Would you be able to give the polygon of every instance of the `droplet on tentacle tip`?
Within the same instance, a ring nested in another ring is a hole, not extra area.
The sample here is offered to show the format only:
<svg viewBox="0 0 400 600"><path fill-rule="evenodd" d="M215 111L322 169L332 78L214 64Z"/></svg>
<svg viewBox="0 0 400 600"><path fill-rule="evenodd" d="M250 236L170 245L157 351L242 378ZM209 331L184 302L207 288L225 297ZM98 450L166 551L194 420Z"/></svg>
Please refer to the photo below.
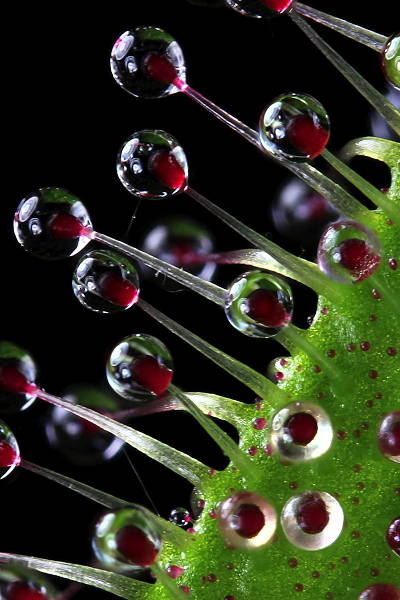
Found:
<svg viewBox="0 0 400 600"><path fill-rule="evenodd" d="M323 229L328 223L337 219L339 215L329 202L324 197L310 189L307 185L297 178L290 178L282 187L279 191L271 207L271 215L275 228L283 235L291 239L301 242L302 245L310 245L320 238Z"/></svg>
<svg viewBox="0 0 400 600"><path fill-rule="evenodd" d="M172 83L175 78L185 82L186 72L182 50L174 38L162 29L150 26L140 26L134 29L126 31L116 40L111 53L110 65L113 76L117 83L126 91L136 97L143 98L160 98L178 92L178 88Z"/></svg>
<svg viewBox="0 0 400 600"><path fill-rule="evenodd" d="M400 600L400 589L392 585L384 583L378 583L370 586L363 591L358 598L358 600Z"/></svg>
<svg viewBox="0 0 400 600"><path fill-rule="evenodd" d="M124 446L123 441L104 431L99 427L59 407L51 407L45 422L45 431L47 439L50 445L74 464L86 466L100 464L115 457ZM96 387L84 385L76 385L69 388L63 397L70 402L107 414L114 413L121 409L121 405L116 398L106 394Z"/></svg>
<svg viewBox="0 0 400 600"><path fill-rule="evenodd" d="M277 412L272 421L270 443L276 454L286 461L301 462L312 460L326 453L330 448L333 438L333 430L331 422L326 412L319 406L309 403L292 402Z"/></svg>
<svg viewBox="0 0 400 600"><path fill-rule="evenodd" d="M388 459L396 463L400 463L400 411L394 411L394 412L387 414L383 419L379 427L378 436L378 445L381 452Z"/></svg>
<svg viewBox="0 0 400 600"><path fill-rule="evenodd" d="M142 130L131 135L124 143L117 156L117 173L121 182L130 193L141 198L156 200L167 198L183 191L187 187L188 167L185 153L177 140L166 132L159 130Z"/></svg>
<svg viewBox="0 0 400 600"><path fill-rule="evenodd" d="M328 226L321 238L318 249L318 262L320 269L330 277L342 283L358 283L369 277L379 265L381 257L380 243L373 232L361 224L351 221L340 221Z"/></svg>
<svg viewBox="0 0 400 600"><path fill-rule="evenodd" d="M129 308L139 300L140 284L136 268L128 259L110 250L96 250L86 254L81 258L74 271L72 285L75 296L85 307L95 312L106 314L120 312Z"/></svg>
<svg viewBox="0 0 400 600"><path fill-rule="evenodd" d="M173 374L173 365L171 356L165 345L155 337L145 334L136 334L123 339L112 351L108 360L106 370L108 382L116 393L127 399L137 401L146 401L164 393L171 382Z"/></svg>
<svg viewBox="0 0 400 600"><path fill-rule="evenodd" d="M225 306L225 312L230 323L241 332L251 337L258 337L267 338L276 335L291 322L293 307L293 301L290 288L283 280L262 271L255 270L244 273L231 284L227 290Z"/></svg>
<svg viewBox="0 0 400 600"><path fill-rule="evenodd" d="M294 546L307 550L319 550L327 547L334 543L341 533L344 522L344 516L342 508L336 499L328 493L319 491L305 491L292 497L284 506L281 516L281 522L285 535Z"/></svg>
<svg viewBox="0 0 400 600"><path fill-rule="evenodd" d="M387 79L395 88L400 90L400 33L395 33L389 38L382 51L382 65L384 73Z"/></svg>
<svg viewBox="0 0 400 600"><path fill-rule="evenodd" d="M192 517L187 509L181 507L177 507L171 511L169 516L169 520L176 525L180 527L188 527L192 521Z"/></svg>
<svg viewBox="0 0 400 600"><path fill-rule="evenodd" d="M167 218L155 225L147 232L141 245L142 250L164 261L181 268L206 280L212 280L216 267L216 263L204 261L204 256L213 252L213 241L209 232L203 225L187 217L181 216ZM145 275L154 276L154 271L140 264ZM167 281L168 288L176 289L177 283Z"/></svg>
<svg viewBox="0 0 400 600"><path fill-rule="evenodd" d="M265 108L260 117L259 130L259 139L264 148L276 156L297 162L303 162L317 157L324 149L329 139L330 133L330 124L328 115L325 109L316 99L311 96L303 94L290 93L281 95Z"/></svg>
<svg viewBox="0 0 400 600"><path fill-rule="evenodd" d="M3 479L8 476L21 461L21 458L18 444L14 435L10 429L4 422L0 421L0 479Z"/></svg>
<svg viewBox="0 0 400 600"><path fill-rule="evenodd" d="M252 492L240 492L229 497L221 504L219 521L221 532L226 544L228 548L243 549L255 549L264 546L271 541L276 529L277 521L277 516L274 507L262 497Z"/></svg>
<svg viewBox="0 0 400 600"><path fill-rule="evenodd" d="M40 189L25 197L19 205L14 217L14 232L18 241L25 250L37 257L50 260L66 258L78 253L89 243L92 230L91 222L86 209L81 201L64 189L48 187Z"/></svg>
<svg viewBox="0 0 400 600"><path fill-rule="evenodd" d="M227 5L243 15L256 18L266 18L275 16L286 13L290 8L293 3L293 0L225 0Z"/></svg>
<svg viewBox="0 0 400 600"><path fill-rule="evenodd" d="M5 600L48 600L50 597L45 587L30 581L24 581L14 581L10 583L3 590L2 588L1 597Z"/></svg>
<svg viewBox="0 0 400 600"><path fill-rule="evenodd" d="M202 513L204 509L205 505L205 501L201 492L195 486L192 491L190 499L191 509L194 519L198 519Z"/></svg>
<svg viewBox="0 0 400 600"><path fill-rule="evenodd" d="M101 565L107 569L132 576L140 576L146 568L152 565L157 558L161 547L161 540L151 521L140 507L131 507L107 512L100 518L96 524L92 543L94 552Z"/></svg>
<svg viewBox="0 0 400 600"><path fill-rule="evenodd" d="M4 413L17 412L27 409L34 401L36 397L36 386L37 368L31 356L23 349L7 341L0 341L0 412Z"/></svg>

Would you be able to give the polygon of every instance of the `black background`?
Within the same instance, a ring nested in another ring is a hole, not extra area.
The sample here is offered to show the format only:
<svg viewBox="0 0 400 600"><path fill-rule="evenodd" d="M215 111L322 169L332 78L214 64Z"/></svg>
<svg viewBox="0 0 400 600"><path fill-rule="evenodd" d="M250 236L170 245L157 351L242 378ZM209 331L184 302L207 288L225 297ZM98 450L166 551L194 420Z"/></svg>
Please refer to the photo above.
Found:
<svg viewBox="0 0 400 600"><path fill-rule="evenodd" d="M245 18L226 8L202 8L183 0L134 0L126 3L94 4L60 3L47 7L12 5L3 29L2 91L3 192L0 205L1 281L1 337L22 345L32 353L40 367L40 383L49 391L59 395L72 382L102 383L105 357L114 344L129 333L146 332L158 336L168 345L175 359L175 383L186 390L212 392L251 402L255 396L134 308L118 316L101 316L85 310L71 294L71 277L75 259L46 263L29 256L17 245L12 232L12 214L21 197L40 186L61 186L73 191L87 205L96 230L122 238L137 201L121 187L115 172L115 156L123 140L139 128L163 128L178 138L188 155L191 185L247 223L297 253L307 254L300 244L290 244L273 229L267 210L285 173L180 93L162 100L146 101L131 97L116 85L109 72L109 51L120 33L139 24L155 24L169 31L180 42L187 60L188 83L254 128L265 104L284 91L305 91L317 97L328 110L332 123L331 150L336 150L351 138L370 134L368 105L317 51L288 18L261 21ZM93 503L30 474L22 472L2 482L1 550L82 563L90 561L90 529L99 509ZM283 352L275 342L247 339L230 329L219 309L187 291L172 294L153 284L143 284L143 297L216 345L261 371L271 359ZM76 468L46 445L42 424L48 408L38 402L27 412L7 419L16 434L24 457L69 475L121 497L149 505L123 453L116 461L93 468ZM172 413L143 418L134 425L217 468L224 464L213 445L188 416ZM209 226L219 251L249 246L183 195L166 203L142 202L129 240L135 245L150 222L169 214L190 214ZM190 486L134 450L128 451L162 516L178 505L188 506ZM367 3L326 1L313 3L318 8L389 35L396 11L395 2L384 3L382 11ZM324 36L380 90L386 89L376 53L325 29ZM313 296L294 286L297 302L296 323L304 324L314 305ZM227 266L219 270L216 282L225 286L239 270Z"/></svg>

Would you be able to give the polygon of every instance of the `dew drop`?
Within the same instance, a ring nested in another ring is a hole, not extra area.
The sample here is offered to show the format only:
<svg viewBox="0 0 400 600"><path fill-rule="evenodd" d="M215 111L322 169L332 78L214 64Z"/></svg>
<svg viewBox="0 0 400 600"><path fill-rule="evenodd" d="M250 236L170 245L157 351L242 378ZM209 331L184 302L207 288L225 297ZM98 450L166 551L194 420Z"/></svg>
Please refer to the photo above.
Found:
<svg viewBox="0 0 400 600"><path fill-rule="evenodd" d="M367 588L362 592L358 598L358 600L400 600L400 589L388 584L383 583L379 583L371 586Z"/></svg>
<svg viewBox="0 0 400 600"><path fill-rule="evenodd" d="M85 207L79 199L62 188L41 188L23 199L19 205L14 217L14 233L21 246L29 253L44 259L60 259L69 257L79 252L88 244L92 230L91 222Z"/></svg>
<svg viewBox="0 0 400 600"><path fill-rule="evenodd" d="M165 392L171 382L173 374L172 359L170 354L164 344L155 337L145 334L136 334L123 339L112 351L108 360L106 370L108 382L115 392L125 398L138 401L148 400Z"/></svg>
<svg viewBox="0 0 400 600"><path fill-rule="evenodd" d="M126 91L136 97L145 98L160 98L180 91L172 82L176 77L185 82L185 65L181 48L171 35L159 28L148 26L140 26L122 34L115 43L111 54L110 65L113 76L117 83Z"/></svg>
<svg viewBox="0 0 400 600"><path fill-rule="evenodd" d="M320 269L330 277L342 283L358 283L369 277L376 269L380 262L380 244L374 233L365 227L353 221L340 221L329 226L323 234L318 247L318 262Z"/></svg>
<svg viewBox="0 0 400 600"><path fill-rule="evenodd" d="M0 412L6 413L22 411L29 407L34 401L36 397L36 386L35 382L37 375L37 368L31 356L23 349L9 342L4 341L0 341Z"/></svg>
<svg viewBox="0 0 400 600"><path fill-rule="evenodd" d="M85 254L78 263L74 271L72 285L75 296L83 306L95 312L106 314L116 313L129 308L138 301L140 288L139 280L135 266L124 257L109 250L97 250Z"/></svg>
<svg viewBox="0 0 400 600"><path fill-rule="evenodd" d="M0 421L0 479L6 478L14 469L14 468L20 464L21 460L18 444L14 435L7 425L4 422Z"/></svg>
<svg viewBox="0 0 400 600"><path fill-rule="evenodd" d="M161 130L141 130L131 135L124 143L117 156L117 173L121 182L130 193L138 197L153 200L168 198L184 190L187 184L188 168L186 157L178 141L167 133Z"/></svg>
<svg viewBox="0 0 400 600"><path fill-rule="evenodd" d="M396 517L391 523L388 528L386 536L387 541L389 545L394 552L396 554L400 556L400 517Z"/></svg>
<svg viewBox="0 0 400 600"><path fill-rule="evenodd" d="M387 79L396 89L400 89L400 33L395 33L389 38L384 47L382 53L382 65L384 73Z"/></svg>
<svg viewBox="0 0 400 600"><path fill-rule="evenodd" d="M180 527L186 527L191 523L192 519L191 515L187 509L181 507L177 507L171 511L169 516L169 520L176 525Z"/></svg>
<svg viewBox="0 0 400 600"><path fill-rule="evenodd" d="M294 0L225 0L227 5L243 15L255 18L267 18L283 14L289 10Z"/></svg>
<svg viewBox="0 0 400 600"><path fill-rule="evenodd" d="M230 285L227 291L225 306L225 313L230 323L241 332L248 336L266 338L276 335L291 322L293 303L290 287L282 280L274 276L258 270L254 270L243 274Z"/></svg>
<svg viewBox="0 0 400 600"><path fill-rule="evenodd" d="M229 548L244 548L249 549L261 547L270 542L275 532L276 526L276 514L274 508L262 497L250 492L240 492L228 498L221 504L220 511L220 522L221 532Z"/></svg>
<svg viewBox="0 0 400 600"><path fill-rule="evenodd" d="M390 460L396 463L400 463L400 411L394 411L394 412L387 414L382 421L379 428L378 437L378 443L381 453Z"/></svg>
<svg viewBox="0 0 400 600"><path fill-rule="evenodd" d="M275 99L263 112L260 119L259 130L260 141L266 150L277 156L299 162L303 162L316 157L322 152L328 141L330 133L330 125L328 116L322 105L314 98L308 95L291 93L282 95Z"/></svg>

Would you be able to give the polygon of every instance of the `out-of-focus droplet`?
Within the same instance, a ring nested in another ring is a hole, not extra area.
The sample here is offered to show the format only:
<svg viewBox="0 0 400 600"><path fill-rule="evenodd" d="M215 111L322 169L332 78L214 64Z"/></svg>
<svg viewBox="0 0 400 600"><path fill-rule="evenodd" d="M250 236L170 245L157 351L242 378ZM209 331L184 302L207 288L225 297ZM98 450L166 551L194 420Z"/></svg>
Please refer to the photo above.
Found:
<svg viewBox="0 0 400 600"><path fill-rule="evenodd" d="M0 412L5 413L16 412L24 410L30 406L34 401L36 397L36 386L37 368L31 356L23 349L7 341L0 341Z"/></svg>
<svg viewBox="0 0 400 600"><path fill-rule="evenodd" d="M384 73L387 79L396 89L400 89L400 33L394 33L388 40L382 52L382 65Z"/></svg>

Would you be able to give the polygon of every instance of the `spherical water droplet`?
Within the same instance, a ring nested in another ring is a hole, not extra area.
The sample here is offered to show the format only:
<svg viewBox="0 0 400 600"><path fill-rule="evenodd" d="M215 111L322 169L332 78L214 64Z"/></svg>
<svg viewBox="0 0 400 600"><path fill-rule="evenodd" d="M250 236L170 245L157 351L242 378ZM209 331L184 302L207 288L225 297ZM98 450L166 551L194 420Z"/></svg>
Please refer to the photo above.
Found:
<svg viewBox="0 0 400 600"><path fill-rule="evenodd" d="M293 309L293 301L290 288L284 281L273 275L268 274L262 271L254 270L243 274L235 280L227 290L225 310L229 322L238 330L251 337L261 337L265 338L273 336L290 323Z"/></svg>
<svg viewBox="0 0 400 600"><path fill-rule="evenodd" d="M343 510L337 500L327 492L305 491L292 497L285 505L282 511L281 522L285 535L292 544L299 548L307 550L318 550L330 546L339 536L343 528L344 518Z"/></svg>
<svg viewBox="0 0 400 600"><path fill-rule="evenodd" d="M192 513L194 517L194 519L198 519L202 513L204 509L205 505L205 501L202 493L195 486L192 491L190 500Z"/></svg>
<svg viewBox="0 0 400 600"><path fill-rule="evenodd" d="M328 116L323 106L314 98L308 95L291 93L281 95L265 108L260 118L259 131L260 140L265 149L278 157L282 157L292 161L302 162L316 157L323 151L328 141L330 133L330 124Z"/></svg>
<svg viewBox="0 0 400 600"><path fill-rule="evenodd" d="M14 468L20 464L21 460L19 448L15 436L4 422L0 421L0 479L3 479L9 475L14 469Z"/></svg>
<svg viewBox="0 0 400 600"><path fill-rule="evenodd" d="M29 581L15 581L8 584L1 594L1 598L5 600L47 600L50 598L45 587L37 583Z"/></svg>
<svg viewBox="0 0 400 600"><path fill-rule="evenodd" d="M24 410L32 404L36 397L36 387L35 382L37 374L37 369L33 360L27 352L21 348L9 342L4 341L0 341L0 412L16 412Z"/></svg>
<svg viewBox="0 0 400 600"><path fill-rule="evenodd" d="M270 542L276 530L277 518L274 507L259 495L249 492L242 492L233 495L223 502L220 508L220 517L219 521L222 534L228 547L237 549L241 548L246 549L254 549L265 545Z"/></svg>
<svg viewBox="0 0 400 600"><path fill-rule="evenodd" d="M225 0L227 5L243 15L256 18L266 18L282 14L288 11L294 0Z"/></svg>
<svg viewBox="0 0 400 600"><path fill-rule="evenodd" d="M117 157L117 174L124 187L132 194L139 197L154 200L170 197L184 190L187 184L188 168L186 157L183 150L176 139L164 131L158 130L142 130L131 135L124 143Z"/></svg>
<svg viewBox="0 0 400 600"><path fill-rule="evenodd" d="M131 507L107 512L100 518L95 527L95 532L93 538L93 549L102 566L109 570L133 576L142 575L145 568L150 566L155 562L161 547L161 540L145 511L138 506Z"/></svg>
<svg viewBox="0 0 400 600"><path fill-rule="evenodd" d="M127 399L139 401L148 400L164 393L167 389L172 379L173 373L173 365L171 355L163 343L153 336L142 334L136 334L123 339L112 351L107 364L107 378L110 385L116 393Z"/></svg>
<svg viewBox="0 0 400 600"><path fill-rule="evenodd" d="M271 215L275 228L283 235L289 238L300 242L304 245L310 245L320 238L323 229L330 222L338 218L338 214L329 202L322 196L311 190L308 186L298 179L292 178L282 188L278 194L271 208Z"/></svg>
<svg viewBox="0 0 400 600"><path fill-rule="evenodd" d="M136 268L124 257L109 250L91 251L84 255L75 269L72 282L74 294L83 305L93 311L105 314L119 312L132 306L139 299L139 280Z"/></svg>
<svg viewBox="0 0 400 600"><path fill-rule="evenodd" d="M396 463L400 463L400 411L395 411L385 416L380 425L378 436L378 443L380 450L385 457Z"/></svg>
<svg viewBox="0 0 400 600"><path fill-rule="evenodd" d="M331 224L325 231L320 241L318 249L318 262L320 269L330 277L343 283L357 283L369 277L376 269L380 262L380 244L374 233L364 226L352 221L342 221Z"/></svg>
<svg viewBox="0 0 400 600"><path fill-rule="evenodd" d="M92 423L58 407L52 407L45 423L45 433L50 445L75 464L87 466L99 464L115 457L123 447L123 441L111 435ZM114 413L120 409L120 405L115 398L111 398L95 387L80 385L70 387L64 398L70 402L84 406L104 414Z"/></svg>
<svg viewBox="0 0 400 600"><path fill-rule="evenodd" d="M286 460L302 462L314 459L322 455L330 448L333 438L333 429L329 417L321 407L308 403L293 402L289 404L275 415L272 421L271 442L272 448Z"/></svg>
<svg viewBox="0 0 400 600"><path fill-rule="evenodd" d="M41 188L23 199L19 205L14 217L14 232L18 241L25 250L39 258L50 259L59 259L69 257L81 251L90 242L91 226L90 219L85 207L80 200L62 188Z"/></svg>
<svg viewBox="0 0 400 600"><path fill-rule="evenodd" d="M400 33L395 33L387 41L382 52L382 64L385 75L387 79L396 89L400 89Z"/></svg>
<svg viewBox="0 0 400 600"><path fill-rule="evenodd" d="M362 592L358 598L358 600L400 600L400 589L394 586L383 583L379 583L371 586L367 588Z"/></svg>
<svg viewBox="0 0 400 600"><path fill-rule="evenodd" d="M112 73L118 84L125 90L136 97L145 98L158 98L175 93L180 90L172 83L177 78L185 82L185 65L181 48L171 35L159 28L148 26L139 26L133 30L127 31L120 36L115 43L111 55L110 64Z"/></svg>
<svg viewBox="0 0 400 600"><path fill-rule="evenodd" d="M184 527L188 526L191 522L192 518L188 510L187 509L179 507L172 510L169 517L169 520L176 525L180 527Z"/></svg>
<svg viewBox="0 0 400 600"><path fill-rule="evenodd" d="M398 517L392 521L388 528L386 537L388 543L391 548L396 554L400 556L400 517Z"/></svg>
<svg viewBox="0 0 400 600"><path fill-rule="evenodd" d="M206 280L211 280L216 268L215 263L202 261L202 256L209 254L213 251L213 242L207 229L195 221L186 217L177 216L168 218L156 225L146 234L141 248L146 252L164 261L181 268ZM154 271L148 268L143 268L146 275L153 275ZM176 290L176 283L172 288Z"/></svg>

